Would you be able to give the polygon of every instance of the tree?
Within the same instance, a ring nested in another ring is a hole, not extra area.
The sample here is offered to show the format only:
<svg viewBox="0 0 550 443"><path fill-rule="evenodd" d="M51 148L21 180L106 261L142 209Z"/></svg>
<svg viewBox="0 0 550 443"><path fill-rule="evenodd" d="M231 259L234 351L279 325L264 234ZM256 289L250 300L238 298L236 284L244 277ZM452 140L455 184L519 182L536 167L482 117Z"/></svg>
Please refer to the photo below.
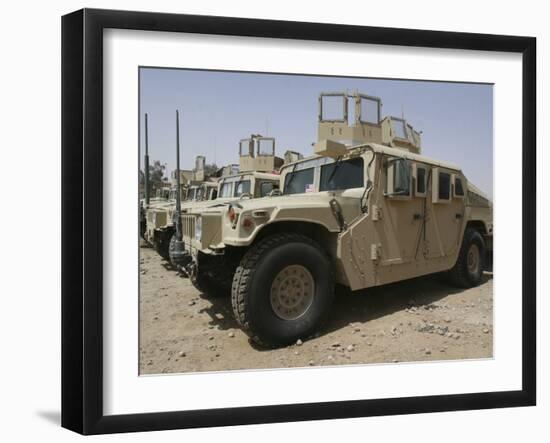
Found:
<svg viewBox="0 0 550 443"><path fill-rule="evenodd" d="M213 177L216 176L217 170L218 172L218 166L214 163L210 163L212 164L205 164L204 169L204 174L205 178Z"/></svg>
<svg viewBox="0 0 550 443"><path fill-rule="evenodd" d="M166 169L166 165L162 164L159 160L155 160L152 165L149 165L149 189L151 190L150 195L152 196L155 194L156 190L166 185L168 179L164 177L164 173ZM145 176L144 172L140 170L139 173L139 184L144 186L145 180Z"/></svg>
<svg viewBox="0 0 550 443"><path fill-rule="evenodd" d="M155 160L152 165L149 166L149 181L154 189L162 187L163 183L163 179L166 166L159 161Z"/></svg>

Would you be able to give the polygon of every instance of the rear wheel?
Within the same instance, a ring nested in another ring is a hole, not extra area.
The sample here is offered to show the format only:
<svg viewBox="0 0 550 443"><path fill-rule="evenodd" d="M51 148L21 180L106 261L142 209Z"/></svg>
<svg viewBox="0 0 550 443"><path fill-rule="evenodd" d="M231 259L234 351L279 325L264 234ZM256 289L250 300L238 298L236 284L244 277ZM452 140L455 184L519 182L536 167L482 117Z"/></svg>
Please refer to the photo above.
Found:
<svg viewBox="0 0 550 443"><path fill-rule="evenodd" d="M301 338L306 338L314 333L326 316L334 297L334 279L330 259L317 243L304 235L284 233L271 236L252 246L242 259L234 275L232 287L232 307L237 321L253 340L265 346L271 347L290 344Z"/></svg>
<svg viewBox="0 0 550 443"><path fill-rule="evenodd" d="M481 234L476 230L468 227L465 232L462 244L456 264L449 272L451 282L455 285L463 288L467 288L479 285L481 283L484 266L484 260L486 252L485 243Z"/></svg>

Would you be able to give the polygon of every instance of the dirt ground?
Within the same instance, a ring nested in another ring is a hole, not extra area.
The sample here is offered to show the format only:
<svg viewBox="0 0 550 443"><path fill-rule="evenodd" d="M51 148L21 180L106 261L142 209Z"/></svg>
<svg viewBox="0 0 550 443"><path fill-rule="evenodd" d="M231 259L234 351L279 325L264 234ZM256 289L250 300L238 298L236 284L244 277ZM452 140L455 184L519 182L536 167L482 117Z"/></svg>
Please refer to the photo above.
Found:
<svg viewBox="0 0 550 443"><path fill-rule="evenodd" d="M246 334L241 331L233 317L229 298L208 299L197 291L186 278L180 277L152 248L142 247L140 264L140 374L150 374L263 368L279 368L334 365L464 359L491 358L493 353L493 285L492 274L485 274L483 284L478 287L466 290L455 289L434 277L425 277L362 291L338 293L329 319L316 337L284 348L274 350L261 348L250 342Z"/></svg>

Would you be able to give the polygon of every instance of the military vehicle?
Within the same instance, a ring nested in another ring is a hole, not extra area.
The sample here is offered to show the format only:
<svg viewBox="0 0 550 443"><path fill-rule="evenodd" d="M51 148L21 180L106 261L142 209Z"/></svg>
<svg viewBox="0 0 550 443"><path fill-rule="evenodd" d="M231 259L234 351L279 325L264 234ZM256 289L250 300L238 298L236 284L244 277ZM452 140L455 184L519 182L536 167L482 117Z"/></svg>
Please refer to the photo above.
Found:
<svg viewBox="0 0 550 443"><path fill-rule="evenodd" d="M267 346L286 345L313 334L330 311L336 283L356 290L382 285L423 275L446 272L454 284L465 288L481 283L486 251L492 249L492 205L485 195L468 181L458 166L420 155L420 134L402 118L380 117L380 99L356 93L321 94L319 114L319 139L314 148L314 155L283 167L281 171L281 196L232 203L222 208L206 208L199 212L182 214L182 240L189 255L184 262L190 277L219 290L230 288L233 312L237 321L253 340ZM335 98L342 102L342 113L336 117L327 115L324 100ZM353 118L349 118L349 104L353 107Z"/></svg>
<svg viewBox="0 0 550 443"><path fill-rule="evenodd" d="M282 164L283 160L275 156L275 139L258 135L252 135L250 139L244 139L239 141L240 161L238 168L240 172L235 173L235 165L229 165L221 171L232 175L222 176L216 181L207 181L189 186L186 195L182 200L181 211L186 212L192 208L196 210L205 207L239 199L264 197L278 188L279 184L279 178L278 174L263 172L258 172L265 169L269 170ZM166 259L170 258L171 241L175 232L175 225L173 219L177 203L173 200L168 204L152 208L147 214L147 222L144 236L155 248L160 255ZM191 183L204 178L204 156L198 156ZM242 146L246 146L246 151L241 151ZM176 174L172 174L174 181Z"/></svg>
<svg viewBox="0 0 550 443"><path fill-rule="evenodd" d="M149 154L148 143L149 139L148 134L148 114L145 112L145 144L144 167L144 173L143 196L139 201L139 216L140 224L139 228L140 236L147 241L146 235L147 229L147 212L151 210L165 206L171 200L172 188L169 182L163 182L161 186L156 189L155 197L151 197L152 186L149 180Z"/></svg>
<svg viewBox="0 0 550 443"><path fill-rule="evenodd" d="M173 231L173 223L172 219L176 204L176 195L177 191L174 186L170 191L167 199L160 201L153 202L144 210L145 216L145 224L142 237L155 248L158 253L165 259L169 258L168 252L169 244ZM181 188L181 200L184 202L183 207L196 203L214 200L217 196L218 182L205 182Z"/></svg>

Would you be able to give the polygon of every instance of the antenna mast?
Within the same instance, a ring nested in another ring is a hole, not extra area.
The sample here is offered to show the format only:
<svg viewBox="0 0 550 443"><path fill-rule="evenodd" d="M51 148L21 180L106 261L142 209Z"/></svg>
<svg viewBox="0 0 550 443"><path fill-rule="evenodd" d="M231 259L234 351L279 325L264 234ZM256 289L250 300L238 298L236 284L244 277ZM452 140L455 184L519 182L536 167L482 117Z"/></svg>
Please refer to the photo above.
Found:
<svg viewBox="0 0 550 443"><path fill-rule="evenodd" d="M150 202L149 177L149 166L148 143L148 115L149 114L145 113L145 162L144 166L145 172L144 182L145 194L145 204L148 206Z"/></svg>
<svg viewBox="0 0 550 443"><path fill-rule="evenodd" d="M181 201L180 188L181 184L180 173L180 145L179 122L179 110L176 110L176 179L177 183L176 202L176 215L177 213L176 227L177 239L181 241L182 237L181 226Z"/></svg>

